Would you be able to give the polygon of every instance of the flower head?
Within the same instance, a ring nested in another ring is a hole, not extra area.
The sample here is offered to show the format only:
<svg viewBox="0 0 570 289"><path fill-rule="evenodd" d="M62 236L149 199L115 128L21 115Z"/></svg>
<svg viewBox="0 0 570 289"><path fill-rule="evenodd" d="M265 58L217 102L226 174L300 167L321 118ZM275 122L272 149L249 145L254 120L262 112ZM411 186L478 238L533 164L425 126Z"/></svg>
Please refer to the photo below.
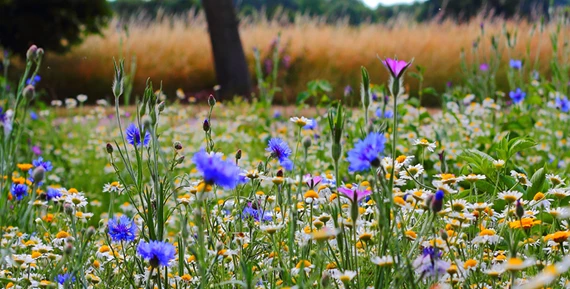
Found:
<svg viewBox="0 0 570 289"><path fill-rule="evenodd" d="M271 138L268 143L268 148L267 146L266 151L270 152L272 157L278 159L281 165L287 170L291 170L293 167L293 162L289 158L292 152L288 145L285 141L280 138Z"/></svg>
<svg viewBox="0 0 570 289"><path fill-rule="evenodd" d="M396 58L395 59L387 58L381 61L390 73L393 78L400 78L411 64L413 60L409 62L403 61Z"/></svg>
<svg viewBox="0 0 570 289"><path fill-rule="evenodd" d="M519 88L518 87L515 91L511 91L509 94L510 98L512 99L513 103L517 104L522 102L525 98L526 97L526 93L524 92Z"/></svg>
<svg viewBox="0 0 570 289"><path fill-rule="evenodd" d="M509 63L509 64L512 69L519 70L522 68L522 60L512 59L511 59Z"/></svg>
<svg viewBox="0 0 570 289"><path fill-rule="evenodd" d="M272 221L272 217L270 213L266 212L264 212L260 207L259 209L259 205L254 206L250 201L244 208L242 212L242 219L248 218L250 217L259 222L262 221L268 222Z"/></svg>
<svg viewBox="0 0 570 289"><path fill-rule="evenodd" d="M355 185L350 186L350 188L346 187L341 187L337 190L345 195L354 202L358 202L367 196L372 194L371 188L366 185L367 184L358 186L359 185L353 184Z"/></svg>
<svg viewBox="0 0 570 289"><path fill-rule="evenodd" d="M170 261L175 258L176 252L175 247L171 244L166 242L160 241L155 241L151 240L150 242L141 241L137 247L137 251L139 255L149 262L152 267L168 266Z"/></svg>
<svg viewBox="0 0 570 289"><path fill-rule="evenodd" d="M12 184L11 193L16 199L17 200L22 200L28 193L28 186L25 184Z"/></svg>
<svg viewBox="0 0 570 289"><path fill-rule="evenodd" d="M46 194L46 195L47 200L50 200L57 199L62 196L62 192L59 189L51 187L48 187Z"/></svg>
<svg viewBox="0 0 570 289"><path fill-rule="evenodd" d="M59 274L56 279L57 282L61 285L67 284L75 282L76 278L77 277L73 276L69 273L64 273L66 274Z"/></svg>
<svg viewBox="0 0 570 289"><path fill-rule="evenodd" d="M570 101L565 97L562 98L558 97L555 100L555 102L556 108L561 109L559 110L563 112L566 113L570 110Z"/></svg>
<svg viewBox="0 0 570 289"><path fill-rule="evenodd" d="M141 134L139 128L133 123L132 123L127 127L126 132L126 139L128 143L134 146L140 146L141 144L141 140L143 146L148 146L151 137L149 132L148 131L146 132L143 140L142 141L141 139Z"/></svg>
<svg viewBox="0 0 570 289"><path fill-rule="evenodd" d="M192 161L196 164L196 168L202 173L204 180L207 184L215 184L223 187L227 189L232 189L236 187L240 180L241 170L232 162L223 160L219 154L209 154L202 149L193 156Z"/></svg>
<svg viewBox="0 0 570 289"><path fill-rule="evenodd" d="M386 140L383 134L375 132L372 132L363 140L358 141L353 149L349 151L347 159L350 164L349 167L349 171L353 172L369 170L373 166L379 166L380 163L379 156L384 151L384 147Z"/></svg>
<svg viewBox="0 0 570 289"><path fill-rule="evenodd" d="M413 266L417 274L423 277L432 277L441 278L445 274L447 269L450 267L450 263L445 261L441 260L442 252L433 247L427 247L423 249L422 254L415 259L413 263Z"/></svg>
<svg viewBox="0 0 570 289"><path fill-rule="evenodd" d="M40 157L37 159L32 161L33 166L36 167L42 166L45 170L47 172L51 171L53 168L52 163L49 161L44 161L42 157Z"/></svg>
<svg viewBox="0 0 570 289"><path fill-rule="evenodd" d="M108 221L108 233L111 238L115 241L125 241L129 242L134 240L136 236L137 227L134 220L130 220L127 216L123 215L120 217L115 217Z"/></svg>

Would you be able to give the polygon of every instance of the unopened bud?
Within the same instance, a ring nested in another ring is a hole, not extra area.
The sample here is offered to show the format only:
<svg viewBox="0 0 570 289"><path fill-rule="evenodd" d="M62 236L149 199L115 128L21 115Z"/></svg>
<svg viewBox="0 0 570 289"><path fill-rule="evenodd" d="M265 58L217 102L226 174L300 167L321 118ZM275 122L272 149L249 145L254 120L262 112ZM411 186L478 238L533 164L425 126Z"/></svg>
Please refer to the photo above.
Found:
<svg viewBox="0 0 570 289"><path fill-rule="evenodd" d="M277 172L276 176L279 177L283 177L284 175L282 168L281 170L280 168Z"/></svg>
<svg viewBox="0 0 570 289"><path fill-rule="evenodd" d="M163 101L159 103L158 106L158 110L159 112L163 112L165 108L165 101Z"/></svg>
<svg viewBox="0 0 570 289"><path fill-rule="evenodd" d="M113 148L112 144L111 143L107 143L106 145L106 149L107 153L112 154L114 149Z"/></svg>
<svg viewBox="0 0 570 289"><path fill-rule="evenodd" d="M34 178L34 183L36 183L36 184L40 182L44 179L45 174L45 170L43 166L38 166L33 170L32 174L33 180Z"/></svg>
<svg viewBox="0 0 570 289"><path fill-rule="evenodd" d="M205 119L203 125L203 129L206 133L207 132L210 130L210 124L208 120L209 119Z"/></svg>
<svg viewBox="0 0 570 289"><path fill-rule="evenodd" d="M74 248L72 243L67 243L64 248L64 254L69 255L71 255L73 252Z"/></svg>
<svg viewBox="0 0 570 289"><path fill-rule="evenodd" d="M86 233L87 238L89 238L94 235L96 231L94 227L93 226L89 226L91 227L87 228Z"/></svg>
<svg viewBox="0 0 570 289"><path fill-rule="evenodd" d="M142 118L142 124L144 129L149 130L152 126L152 118L146 115Z"/></svg>
<svg viewBox="0 0 570 289"><path fill-rule="evenodd" d="M208 98L208 104L210 107L214 107L216 103L216 101L215 97L211 94L210 95Z"/></svg>
<svg viewBox="0 0 570 289"><path fill-rule="evenodd" d="M442 239L442 240L447 241L449 236L448 235L446 231L444 230L440 230L440 235Z"/></svg>
<svg viewBox="0 0 570 289"><path fill-rule="evenodd" d="M305 137L303 141L303 146L307 149L311 146L312 142L310 137Z"/></svg>
<svg viewBox="0 0 570 289"><path fill-rule="evenodd" d="M323 271L322 276L320 282L322 286L322 287L326 288L329 285L330 281L330 276L328 272L327 271Z"/></svg>
<svg viewBox="0 0 570 289"><path fill-rule="evenodd" d="M64 203L63 208L65 213L71 216L72 214L73 216L74 210L74 209L72 205L68 203Z"/></svg>
<svg viewBox="0 0 570 289"><path fill-rule="evenodd" d="M27 61L35 61L36 53L38 49L36 45L31 45L27 51L26 55Z"/></svg>
<svg viewBox="0 0 570 289"><path fill-rule="evenodd" d="M174 149L177 150L181 150L183 148L181 142L179 141L175 141L173 147L174 145Z"/></svg>
<svg viewBox="0 0 570 289"><path fill-rule="evenodd" d="M34 86L30 85L28 85L24 88L23 92L23 96L27 99L32 99L35 95L35 90Z"/></svg>
<svg viewBox="0 0 570 289"><path fill-rule="evenodd" d="M431 200L431 210L435 213L437 213L442 210L443 206L444 193L442 190L438 190L435 194Z"/></svg>
<svg viewBox="0 0 570 289"><path fill-rule="evenodd" d="M524 208L522 204L519 199L518 201L517 199L516 206L516 214L519 219L523 217L524 213Z"/></svg>
<svg viewBox="0 0 570 289"><path fill-rule="evenodd" d="M241 149L237 149L239 150L237 151L235 156L236 160L236 161L241 159L242 157L242 151Z"/></svg>
<svg viewBox="0 0 570 289"><path fill-rule="evenodd" d="M42 219L40 218L36 218L35 221L36 224L41 224L42 223Z"/></svg>
<svg viewBox="0 0 570 289"><path fill-rule="evenodd" d="M35 56L35 61L37 62L41 60L42 59L44 54L44 50L42 48L38 48L36 51Z"/></svg>
<svg viewBox="0 0 570 289"><path fill-rule="evenodd" d="M180 164L184 161L185 157L183 154L181 157L180 155L180 157L176 159L176 165Z"/></svg>

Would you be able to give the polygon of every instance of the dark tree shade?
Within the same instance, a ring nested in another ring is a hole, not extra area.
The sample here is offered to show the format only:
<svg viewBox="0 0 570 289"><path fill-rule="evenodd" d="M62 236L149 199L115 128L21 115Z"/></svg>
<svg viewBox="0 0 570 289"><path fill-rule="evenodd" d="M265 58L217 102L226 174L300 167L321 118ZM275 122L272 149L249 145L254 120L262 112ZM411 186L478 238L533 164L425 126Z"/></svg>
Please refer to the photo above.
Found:
<svg viewBox="0 0 570 289"><path fill-rule="evenodd" d="M211 42L217 79L221 89L220 92L225 97L230 97L239 95L248 97L251 90L251 81L249 72L238 30L239 25L232 0L202 0L203 7L206 15Z"/></svg>
<svg viewBox="0 0 570 289"><path fill-rule="evenodd" d="M109 6L106 0L0 0L0 46L22 55L32 43L48 50L61 53L66 51L72 46L81 42L85 35L93 33L100 33L100 29L112 14Z"/></svg>

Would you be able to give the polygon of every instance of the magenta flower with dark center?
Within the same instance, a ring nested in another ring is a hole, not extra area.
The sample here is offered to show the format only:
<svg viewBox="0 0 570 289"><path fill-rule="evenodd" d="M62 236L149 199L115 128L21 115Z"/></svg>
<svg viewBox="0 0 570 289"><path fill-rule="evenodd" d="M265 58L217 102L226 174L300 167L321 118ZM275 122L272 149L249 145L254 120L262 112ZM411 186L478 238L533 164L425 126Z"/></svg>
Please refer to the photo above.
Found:
<svg viewBox="0 0 570 289"><path fill-rule="evenodd" d="M357 185L353 185L353 187L351 188L341 187L337 190L345 195L354 202L358 202L367 196L372 194L372 191L369 190L365 188L366 189L362 189Z"/></svg>
<svg viewBox="0 0 570 289"><path fill-rule="evenodd" d="M385 60L381 60L384 65L388 70L392 76L392 77L396 78L400 78L406 70L411 64L413 60L409 62L407 62L402 60L387 58Z"/></svg>

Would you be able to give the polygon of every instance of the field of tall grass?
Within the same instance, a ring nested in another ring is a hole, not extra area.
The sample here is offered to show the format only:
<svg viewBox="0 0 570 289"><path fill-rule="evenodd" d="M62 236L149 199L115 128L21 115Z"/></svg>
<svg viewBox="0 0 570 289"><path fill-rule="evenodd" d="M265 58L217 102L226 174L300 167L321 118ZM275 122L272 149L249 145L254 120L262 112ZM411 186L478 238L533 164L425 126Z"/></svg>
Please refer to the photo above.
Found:
<svg viewBox="0 0 570 289"><path fill-rule="evenodd" d="M308 81L316 79L328 79L338 95L346 85L356 86L359 80L358 68L363 65L371 69L372 83L382 83L389 77L378 61L377 55L382 57L397 56L404 59L415 57L414 65L424 66L428 72L425 76L424 86L432 86L439 90L443 89L448 81L456 83L462 79L460 71L460 54L464 48L468 60L476 55L481 63L486 62L491 53L491 38L496 37L503 59L513 58L524 59L542 73L547 73L552 52L549 36L556 28L556 24L534 24L521 20L490 20L480 17L468 23L459 24L450 20L421 23L410 22L404 17L382 24L368 24L357 27L350 26L341 20L336 25L327 24L320 19L298 16L293 24L277 17L271 20L263 19L242 19L240 29L243 46L253 74L254 63L253 50L259 48L262 54L268 54L272 42L280 32L283 54L290 63L279 84L285 90L275 98L283 100L283 95L292 101L300 91L305 90ZM204 14L190 13L184 16L160 16L153 21L141 16L122 22L115 18L102 35L88 37L84 43L65 55L49 54L46 60L47 66L41 73L50 99L72 97L81 93L89 94L91 99L107 97L112 78L107 77L112 71L112 57L127 57L127 67L131 58L136 57L135 91L142 89L148 76L155 81L166 80L164 90L167 95L174 96L177 89L182 88L188 95L209 95L203 91L216 85L210 42ZM505 32L517 33L517 41L512 50L507 49ZM498 87L505 89L506 77L503 70L497 76ZM479 40L478 52L474 54L473 45ZM418 84L412 79L410 85L413 90ZM560 43L569 32L563 30Z"/></svg>

